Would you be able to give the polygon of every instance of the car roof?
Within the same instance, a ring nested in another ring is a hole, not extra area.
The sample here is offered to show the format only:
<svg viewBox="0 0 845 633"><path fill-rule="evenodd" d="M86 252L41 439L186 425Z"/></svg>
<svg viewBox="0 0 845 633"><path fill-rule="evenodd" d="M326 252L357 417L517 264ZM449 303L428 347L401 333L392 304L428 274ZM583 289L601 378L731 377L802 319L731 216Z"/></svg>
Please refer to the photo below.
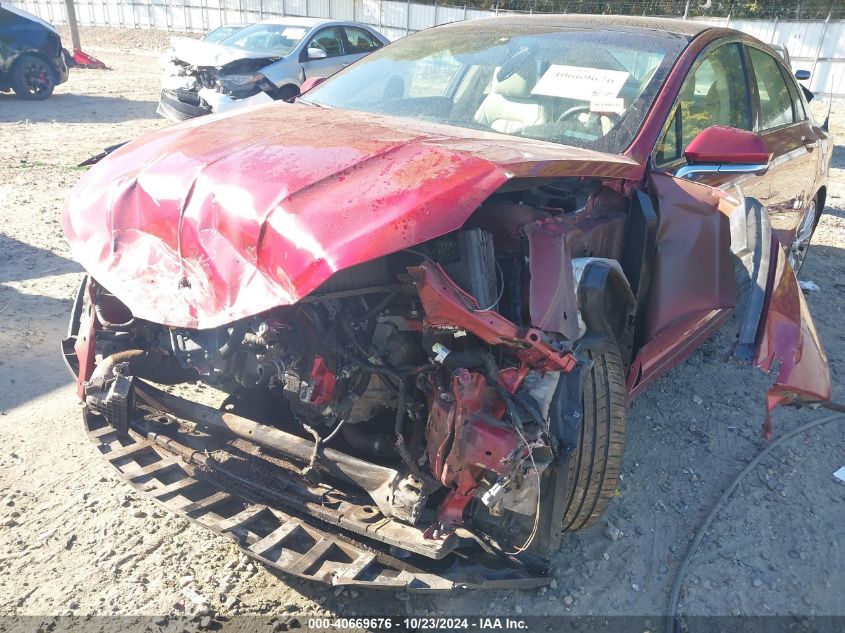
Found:
<svg viewBox="0 0 845 633"><path fill-rule="evenodd" d="M337 20L318 18L294 17L278 17L261 21L261 23L270 24L281 24L311 28L325 24L336 23Z"/></svg>
<svg viewBox="0 0 845 633"><path fill-rule="evenodd" d="M473 24L471 23L481 21L489 23L493 20L497 20L504 25L525 26L539 23L546 26L580 28L600 28L631 32L644 31L660 31L668 34L681 35L691 39L703 32L712 28L709 24L693 20L685 20L666 18L606 15L564 14L542 14L522 15L506 14L474 21L452 23L448 26Z"/></svg>

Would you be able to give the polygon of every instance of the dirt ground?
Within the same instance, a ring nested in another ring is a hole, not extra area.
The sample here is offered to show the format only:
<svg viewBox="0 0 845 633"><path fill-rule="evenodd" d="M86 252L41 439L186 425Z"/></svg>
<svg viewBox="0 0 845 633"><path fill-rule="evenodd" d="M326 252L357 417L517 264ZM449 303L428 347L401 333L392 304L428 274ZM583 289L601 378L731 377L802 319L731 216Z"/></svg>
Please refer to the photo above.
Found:
<svg viewBox="0 0 845 633"><path fill-rule="evenodd" d="M339 592L271 573L244 560L230 542L165 513L129 489L95 453L82 431L79 406L58 349L81 268L69 259L58 218L65 196L83 172L74 165L103 148L170 124L155 115L158 87L156 49L166 41L161 34L88 30L82 34L87 49L114 69L109 71L75 70L49 101L35 104L0 94L0 524L0 615L113 614L133 615L332 614L534 614L661 615L677 566L695 529L723 489L764 444L760 433L767 376L722 361L732 333L723 331L632 405L621 492L604 522L586 533L567 535L554 561L555 580L548 589L425 596L354 591ZM682 593L681 613L701 614L845 615L845 486L831 475L845 463L845 422L821 426L776 450L737 491L717 519L692 562ZM806 297L831 364L835 399L845 400L845 329L845 107L835 107L832 128L838 135L830 195L802 277L821 286ZM774 417L776 435L825 412L781 410ZM622 538L610 539L608 523L621 530Z"/></svg>

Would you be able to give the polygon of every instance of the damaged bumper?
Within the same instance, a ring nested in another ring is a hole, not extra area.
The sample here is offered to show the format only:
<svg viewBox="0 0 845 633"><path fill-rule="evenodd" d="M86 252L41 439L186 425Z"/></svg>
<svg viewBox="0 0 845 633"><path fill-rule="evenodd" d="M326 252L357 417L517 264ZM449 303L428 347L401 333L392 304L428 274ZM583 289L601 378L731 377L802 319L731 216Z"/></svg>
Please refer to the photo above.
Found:
<svg viewBox="0 0 845 633"><path fill-rule="evenodd" d="M160 95L160 100L156 112L161 116L175 122L178 122L212 113L212 109L208 104L203 102L195 91L162 89Z"/></svg>
<svg viewBox="0 0 845 633"><path fill-rule="evenodd" d="M549 583L545 567L531 566L522 561L482 550L471 536L458 531L432 538L424 529L380 512L383 497L400 506L404 478L399 472L325 447L320 464L331 481L353 481L367 491L369 502L323 481L316 483L297 473L315 449L313 442L248 419L174 396L117 369L109 387L97 381L107 360L94 364L94 347L103 316L94 306L95 284L85 278L77 294L62 352L69 369L77 380L85 403L84 422L90 442L130 485L173 512L234 541L244 553L270 567L305 579L338 586L361 586L418 591L437 591L457 589L533 588ZM559 354L554 354L554 363L566 363Z"/></svg>
<svg viewBox="0 0 845 633"><path fill-rule="evenodd" d="M213 113L223 113L231 111L238 108L269 103L273 101L271 97L262 91L252 96L244 98L237 98L217 92L208 88L201 88L198 93L201 100L209 105Z"/></svg>
<svg viewBox="0 0 845 633"><path fill-rule="evenodd" d="M274 100L264 92L260 92L250 97L240 99L229 96L208 88L201 88L199 91L181 88L171 89L166 88L161 90L159 103L157 109L157 114L174 122L178 122L213 113L222 113L249 106L269 103Z"/></svg>
<svg viewBox="0 0 845 633"><path fill-rule="evenodd" d="M389 532L397 526L372 518L373 508L344 503L342 494L324 487L309 489L285 479L286 472L236 446L230 449L210 444L198 444L193 436L168 428L167 434L153 430L151 420L163 412L153 409L132 419L129 436L122 437L98 415L86 412L85 427L91 443L131 486L169 510L234 541L245 554L271 568L305 579L338 586L358 586L416 591L439 591L457 589L533 588L547 584L550 578L517 562L477 553L471 560L450 556L436 561L420 554L398 559L387 550L360 543L353 532ZM325 521L337 521L338 525L327 531L326 525L302 514L307 509L323 512ZM395 538L408 538L407 534L395 534Z"/></svg>

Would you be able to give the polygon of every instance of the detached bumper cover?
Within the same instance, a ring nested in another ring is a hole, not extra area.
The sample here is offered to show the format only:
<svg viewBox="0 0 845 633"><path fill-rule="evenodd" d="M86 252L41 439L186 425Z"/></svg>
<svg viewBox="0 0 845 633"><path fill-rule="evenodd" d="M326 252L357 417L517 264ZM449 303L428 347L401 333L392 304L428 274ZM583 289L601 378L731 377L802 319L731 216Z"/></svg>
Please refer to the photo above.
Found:
<svg viewBox="0 0 845 633"><path fill-rule="evenodd" d="M102 417L86 412L85 419L86 432L93 445L129 484L167 509L221 535L231 538L245 554L272 568L306 579L336 586L358 586L415 591L439 591L457 589L532 588L548 584L548 576L530 573L521 564L496 558L486 561L483 555L470 559L453 557L436 562L417 556L401 561L381 550L358 543L314 519L297 515L297 508L283 506L254 486L234 475L230 477L191 464L190 460L164 449L169 439L152 434L148 437L135 433L121 439ZM421 565L430 565L434 570L423 569Z"/></svg>
<svg viewBox="0 0 845 633"><path fill-rule="evenodd" d="M170 90L162 90L160 94L160 100L157 109L157 114L174 122L178 122L212 113L211 107L201 103L197 97L196 104L180 100L177 92Z"/></svg>

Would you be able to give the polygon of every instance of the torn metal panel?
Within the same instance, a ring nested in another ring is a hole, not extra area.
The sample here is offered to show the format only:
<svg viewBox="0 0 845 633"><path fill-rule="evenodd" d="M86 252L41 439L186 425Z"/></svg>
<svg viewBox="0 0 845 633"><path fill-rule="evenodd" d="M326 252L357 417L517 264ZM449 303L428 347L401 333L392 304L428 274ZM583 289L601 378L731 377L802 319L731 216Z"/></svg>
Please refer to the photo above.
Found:
<svg viewBox="0 0 845 633"><path fill-rule="evenodd" d="M564 234L559 229L560 225L550 222L528 224L525 229L529 245L530 286L529 291L529 309L533 325L539 329L559 333L569 340L575 340L581 336L571 258Z"/></svg>
<svg viewBox="0 0 845 633"><path fill-rule="evenodd" d="M542 332L536 329L521 330L515 325L496 312L479 310L475 300L458 287L435 265L425 262L409 270L415 281L426 315L426 321L430 326L460 328L471 332L487 343L495 345L508 345L519 350L525 362L554 370L570 371L576 362L571 353L558 350L547 342Z"/></svg>
<svg viewBox="0 0 845 633"><path fill-rule="evenodd" d="M773 237L772 252L771 279L766 306L759 336L754 364L768 373L778 362L779 366L776 382L767 392L767 416L763 433L770 438L772 433L769 413L778 406L793 403L827 401L831 396L831 380L827 357L823 350L804 297L783 247Z"/></svg>

